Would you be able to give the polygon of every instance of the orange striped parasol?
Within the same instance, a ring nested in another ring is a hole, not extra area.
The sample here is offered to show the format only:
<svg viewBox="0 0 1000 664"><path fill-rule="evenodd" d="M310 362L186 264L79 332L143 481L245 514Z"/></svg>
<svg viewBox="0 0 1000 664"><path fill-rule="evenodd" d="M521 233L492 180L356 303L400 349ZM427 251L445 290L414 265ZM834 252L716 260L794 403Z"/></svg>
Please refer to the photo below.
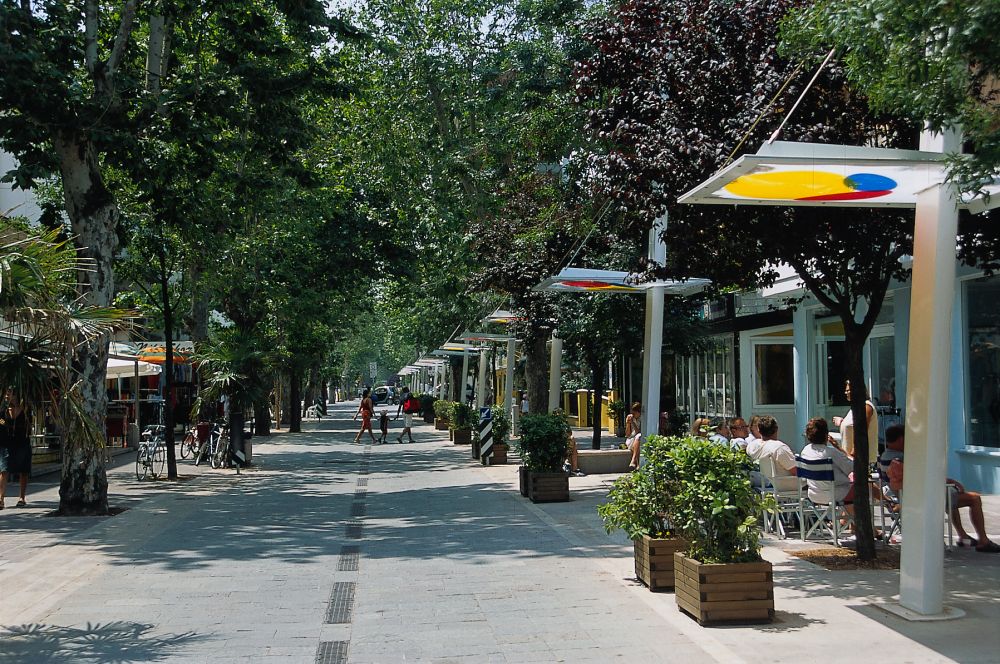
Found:
<svg viewBox="0 0 1000 664"><path fill-rule="evenodd" d="M166 364L166 348L164 345L148 346L140 350L136 355L139 360L154 364ZM186 364L191 363L192 351L181 349L174 347L172 354L174 364Z"/></svg>

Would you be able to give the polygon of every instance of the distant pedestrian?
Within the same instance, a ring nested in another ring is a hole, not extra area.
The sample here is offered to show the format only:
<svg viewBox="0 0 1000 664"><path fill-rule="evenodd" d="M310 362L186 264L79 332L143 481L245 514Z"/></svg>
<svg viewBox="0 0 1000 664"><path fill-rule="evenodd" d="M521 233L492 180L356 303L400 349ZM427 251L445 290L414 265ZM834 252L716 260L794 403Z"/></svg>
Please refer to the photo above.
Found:
<svg viewBox="0 0 1000 664"><path fill-rule="evenodd" d="M411 393L408 387L403 386L399 405L395 419L398 419L402 412L404 419L404 428L397 438L397 442L401 444L404 443L402 439L404 434L408 437L408 442L413 443L412 433L413 413L419 412L420 406L419 400Z"/></svg>
<svg viewBox="0 0 1000 664"><path fill-rule="evenodd" d="M630 413L626 418L625 424L626 448L632 452L628 469L633 471L638 468L640 459L641 431L641 411L642 407L640 402L636 402L632 404Z"/></svg>
<svg viewBox="0 0 1000 664"><path fill-rule="evenodd" d="M378 443L384 444L387 443L388 435L389 420L388 411L387 410L380 412L380 431L381 435Z"/></svg>
<svg viewBox="0 0 1000 664"><path fill-rule="evenodd" d="M529 402L528 393L529 392L525 391L522 396L521 405L520 407L522 416L529 414L530 407Z"/></svg>
<svg viewBox="0 0 1000 664"><path fill-rule="evenodd" d="M367 430L374 444L376 441L372 428L372 418L374 414L374 406L370 395L371 391L366 388L363 392L362 399L357 412L353 418L356 421L359 414L362 419L362 424L360 429L354 440L355 443L359 443L363 433Z"/></svg>
<svg viewBox="0 0 1000 664"><path fill-rule="evenodd" d="M0 509L3 509L7 481L10 476L18 475L19 483L19 498L16 507L26 507L26 490L31 468L32 453L28 428L28 417L20 400L13 390L7 389L4 399L4 404L0 418L0 479Z"/></svg>

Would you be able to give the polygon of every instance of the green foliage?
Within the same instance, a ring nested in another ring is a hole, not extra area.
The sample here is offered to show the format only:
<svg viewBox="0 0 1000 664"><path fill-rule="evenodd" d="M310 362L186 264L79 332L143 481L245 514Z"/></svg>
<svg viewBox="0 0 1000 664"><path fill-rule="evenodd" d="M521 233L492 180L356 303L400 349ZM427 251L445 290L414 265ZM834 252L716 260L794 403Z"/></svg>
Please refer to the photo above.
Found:
<svg viewBox="0 0 1000 664"><path fill-rule="evenodd" d="M472 408L466 404L461 402L454 402L452 406L450 425L451 430L460 431L472 430L475 425L475 414Z"/></svg>
<svg viewBox="0 0 1000 664"><path fill-rule="evenodd" d="M495 444L507 444L511 429L510 415L502 405L493 405L491 410L493 421L493 438Z"/></svg>
<svg viewBox="0 0 1000 664"><path fill-rule="evenodd" d="M680 533L689 543L689 555L704 563L750 562L760 559L760 525L763 512L771 507L751 485L749 478L752 463L744 452L697 438L686 438L669 451L671 502L669 512L672 521Z"/></svg>
<svg viewBox="0 0 1000 664"><path fill-rule="evenodd" d="M195 360L199 363L203 376L203 397L209 400L216 400L226 395L231 401L231 409L246 409L265 397L269 387L263 379L264 373L264 357L259 339L255 338L252 334L237 328L227 328L219 331L215 339L195 355Z"/></svg>
<svg viewBox="0 0 1000 664"><path fill-rule="evenodd" d="M436 418L448 422L450 425L454 408L454 402L443 400L436 400L433 405L434 413Z"/></svg>
<svg viewBox="0 0 1000 664"><path fill-rule="evenodd" d="M675 534L671 519L671 496L677 481L675 468L669 452L677 445L683 443L683 439L651 436L643 447L646 462L637 470L617 479L609 493L607 502L597 507L607 533L621 528L632 540L647 535L651 537L668 537Z"/></svg>
<svg viewBox="0 0 1000 664"><path fill-rule="evenodd" d="M569 429L565 420L560 415L542 414L527 414L520 419L520 438L518 444L518 449L523 464L527 470L535 472L557 472L561 470L566 454Z"/></svg>
<svg viewBox="0 0 1000 664"><path fill-rule="evenodd" d="M608 413L613 419L619 422L624 422L624 417L626 409L626 404L621 400L609 401L608 408Z"/></svg>
<svg viewBox="0 0 1000 664"><path fill-rule="evenodd" d="M782 37L784 49L811 60L835 46L852 84L867 95L874 109L905 115L918 124L926 122L935 130L960 127L972 148L970 158L952 161L952 176L963 190L972 190L1000 174L1000 124L997 112L1000 71L1000 51L997 47L997 35L1000 28L1000 4L993 0L963 0L959 2L914 2L910 0L821 0L793 13L783 24Z"/></svg>

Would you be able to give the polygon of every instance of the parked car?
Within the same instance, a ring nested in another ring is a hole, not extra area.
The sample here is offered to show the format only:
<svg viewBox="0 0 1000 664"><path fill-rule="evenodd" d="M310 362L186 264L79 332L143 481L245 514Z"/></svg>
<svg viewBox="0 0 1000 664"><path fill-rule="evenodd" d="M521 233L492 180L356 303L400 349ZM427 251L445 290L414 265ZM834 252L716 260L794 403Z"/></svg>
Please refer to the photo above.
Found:
<svg viewBox="0 0 1000 664"><path fill-rule="evenodd" d="M372 392L372 398L373 404L378 405L387 404L396 405L399 403L397 390L390 386L378 386Z"/></svg>

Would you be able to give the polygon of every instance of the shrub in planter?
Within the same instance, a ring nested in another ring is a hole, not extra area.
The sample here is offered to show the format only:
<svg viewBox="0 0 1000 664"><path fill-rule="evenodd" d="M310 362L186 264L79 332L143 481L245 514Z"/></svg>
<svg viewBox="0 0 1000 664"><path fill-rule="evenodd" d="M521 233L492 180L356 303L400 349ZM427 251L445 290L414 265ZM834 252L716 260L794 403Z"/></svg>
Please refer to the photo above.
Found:
<svg viewBox="0 0 1000 664"><path fill-rule="evenodd" d="M437 401L433 395L425 393L420 395L419 396L421 407L421 415L426 423L430 423L434 422L435 412L434 406Z"/></svg>
<svg viewBox="0 0 1000 664"><path fill-rule="evenodd" d="M454 444L470 444L472 441L472 431L475 423L474 418L473 409L464 403L456 402L452 404L452 415L450 423L450 427L454 434L453 438Z"/></svg>
<svg viewBox="0 0 1000 664"><path fill-rule="evenodd" d="M763 512L773 508L772 502L763 498L750 484L749 475L751 463L745 453L701 439L687 438L668 451L671 468L669 513L673 524L689 544L686 554L675 554L675 590L678 607L703 624L717 622L767 622L774 618L772 565L760 558L760 525Z"/></svg>
<svg viewBox="0 0 1000 664"><path fill-rule="evenodd" d="M435 430L449 430L450 424L453 412L454 403L444 400L438 400L434 402L435 426Z"/></svg>
<svg viewBox="0 0 1000 664"><path fill-rule="evenodd" d="M491 409L493 425L492 428L493 444L491 457L482 459L482 464L499 465L507 463L508 442L511 428L510 417L502 406L492 406Z"/></svg>
<svg viewBox="0 0 1000 664"><path fill-rule="evenodd" d="M608 403L608 412L609 416L614 422L615 436L624 437L624 428L626 404L621 400L615 400Z"/></svg>
<svg viewBox="0 0 1000 664"><path fill-rule="evenodd" d="M672 446L679 443L682 439L653 436L647 442L645 448L646 463L637 471L624 475L615 482L608 495L608 501L597 508L608 534L620 528L633 540L636 577L652 591L674 588L674 553L686 549L686 542L676 534L669 517L670 502L669 487L674 480L672 463L668 453Z"/></svg>
<svg viewBox="0 0 1000 664"><path fill-rule="evenodd" d="M520 419L521 435L518 446L525 470L528 496L533 502L555 502L568 500L568 477L562 470L562 464L566 454L567 434L567 424L561 416L544 414L527 414Z"/></svg>

